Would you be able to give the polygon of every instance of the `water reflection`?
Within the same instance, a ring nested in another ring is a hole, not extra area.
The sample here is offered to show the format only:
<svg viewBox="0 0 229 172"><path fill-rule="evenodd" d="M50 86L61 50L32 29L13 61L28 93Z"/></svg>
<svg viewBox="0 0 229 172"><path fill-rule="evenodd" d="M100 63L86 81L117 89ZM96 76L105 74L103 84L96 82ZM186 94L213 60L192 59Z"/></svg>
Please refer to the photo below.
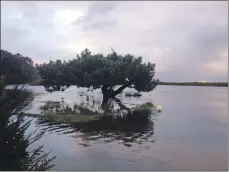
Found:
<svg viewBox="0 0 229 172"><path fill-rule="evenodd" d="M74 115L91 115L99 117L95 120L84 121L71 124L62 124L52 121L51 123L47 120L38 120L38 124L45 126L47 130L61 134L75 133L74 137L81 138L82 143L79 143L84 146L88 146L95 143L107 143L115 141L118 141L128 147L130 147L134 144L140 144L144 142L154 142L153 138L154 130L154 123L152 119L152 115L155 115L156 112L152 109L153 105L149 103L143 105L136 108L129 108L125 105L118 99L110 100L106 106L101 107L101 104L92 99L87 99L86 103L82 102L80 105L75 104L71 106L63 100L59 102L55 102L49 101L44 104L41 108L41 112L47 115L51 114Z"/></svg>

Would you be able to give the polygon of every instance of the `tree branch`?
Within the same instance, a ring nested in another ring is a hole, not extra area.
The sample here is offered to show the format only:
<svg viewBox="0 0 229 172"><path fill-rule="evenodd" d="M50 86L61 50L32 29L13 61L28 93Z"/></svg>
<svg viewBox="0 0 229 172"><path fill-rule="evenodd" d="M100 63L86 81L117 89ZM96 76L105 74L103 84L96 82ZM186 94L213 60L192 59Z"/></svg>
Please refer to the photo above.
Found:
<svg viewBox="0 0 229 172"><path fill-rule="evenodd" d="M124 84L119 88L113 92L113 97L114 97L118 94L120 94L123 90L131 85L134 81L135 80L130 80L130 81Z"/></svg>

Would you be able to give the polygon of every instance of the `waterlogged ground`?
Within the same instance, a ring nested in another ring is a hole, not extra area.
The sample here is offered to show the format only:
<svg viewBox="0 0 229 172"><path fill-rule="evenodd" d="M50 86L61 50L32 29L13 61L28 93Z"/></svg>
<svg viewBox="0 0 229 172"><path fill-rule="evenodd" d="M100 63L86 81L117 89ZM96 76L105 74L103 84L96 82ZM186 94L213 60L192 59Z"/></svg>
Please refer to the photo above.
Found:
<svg viewBox="0 0 229 172"><path fill-rule="evenodd" d="M93 133L91 129L80 132L69 128L64 128L59 132L56 130L46 132L43 138L32 146L37 146L43 144L45 152L52 151L51 155L57 156L53 170L216 170L228 170L228 156L227 151L228 139L228 135L227 131L228 127L228 94L227 87L223 88L216 87L168 86L158 86L157 89L149 93L143 93L143 97L125 97L125 92L131 91L126 89L122 95L121 93L118 97L125 106L132 107L148 102L158 105L162 105L164 111L152 115L150 121L146 122L143 128L137 126L133 127L129 131L125 128L117 132L108 129L102 134L97 131ZM76 104L87 104L87 99L93 100L94 104L99 105L103 99L99 89L92 92L87 92L87 89L71 87L64 92L47 93L42 86L28 86L27 89L33 92L35 97L28 112L35 113L40 113L40 107L49 101L61 102L70 107ZM31 130L37 130L43 128L35 118L31 126ZM123 133L132 133L132 134L124 137ZM133 138L134 134L141 134L141 138L139 135Z"/></svg>

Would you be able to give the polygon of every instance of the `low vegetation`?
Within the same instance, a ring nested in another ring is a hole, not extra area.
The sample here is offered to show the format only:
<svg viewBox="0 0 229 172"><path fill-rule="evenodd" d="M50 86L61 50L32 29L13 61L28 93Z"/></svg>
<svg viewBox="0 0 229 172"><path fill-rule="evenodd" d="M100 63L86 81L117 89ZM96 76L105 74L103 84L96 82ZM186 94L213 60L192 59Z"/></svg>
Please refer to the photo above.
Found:
<svg viewBox="0 0 229 172"><path fill-rule="evenodd" d="M130 116L130 115L134 116L138 115L140 118L141 114L146 114L143 112L147 111L148 112L152 112L154 106L150 103L145 103L145 104L137 106L137 107L130 109L129 110L129 111L123 113L120 111L118 111L114 113L104 113L104 114L92 111L88 109L80 112L76 113L72 110L68 112L67 111L57 112L52 112L48 111L44 113L39 114L25 113L24 114L25 116L36 117L43 121L49 122L62 123L75 124L92 121L95 120L99 120L105 116L107 116L124 115L123 117ZM79 106L78 109L83 108ZM48 104L44 105L47 106L47 105Z"/></svg>
<svg viewBox="0 0 229 172"><path fill-rule="evenodd" d="M100 117L98 116L81 115L74 115L66 113L58 114L47 114L41 115L43 114L36 114L26 113L24 114L25 116L36 117L40 119L40 120L48 122L63 123L75 124L79 123L86 122L93 120L96 120Z"/></svg>

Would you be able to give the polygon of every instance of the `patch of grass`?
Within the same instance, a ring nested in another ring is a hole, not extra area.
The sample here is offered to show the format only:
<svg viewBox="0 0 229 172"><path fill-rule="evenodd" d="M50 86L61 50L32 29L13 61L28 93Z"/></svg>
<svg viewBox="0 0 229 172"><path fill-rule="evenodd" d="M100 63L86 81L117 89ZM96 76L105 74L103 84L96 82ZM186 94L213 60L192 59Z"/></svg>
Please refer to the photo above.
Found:
<svg viewBox="0 0 229 172"><path fill-rule="evenodd" d="M109 117L108 118L112 117L112 113L110 114L102 115L96 112L92 114L88 112L91 112L89 111L83 111L89 113L86 113L79 115L69 112L48 113L40 114L24 113L25 116L36 117L43 121L49 122L60 123L76 124L89 122L97 120L101 120L103 118ZM153 104L149 103L146 103L131 109L131 113L129 114L127 114L126 118L122 120L138 119L139 117L139 120L143 118L148 118L148 117L151 113L153 106L154 108Z"/></svg>
<svg viewBox="0 0 229 172"><path fill-rule="evenodd" d="M86 122L94 120L98 120L99 118L99 116L80 115L76 115L62 114L63 115L55 114L44 114L46 115L36 114L28 113L24 113L25 116L34 117L36 117L40 119L41 120L50 122L61 123L79 123Z"/></svg>

